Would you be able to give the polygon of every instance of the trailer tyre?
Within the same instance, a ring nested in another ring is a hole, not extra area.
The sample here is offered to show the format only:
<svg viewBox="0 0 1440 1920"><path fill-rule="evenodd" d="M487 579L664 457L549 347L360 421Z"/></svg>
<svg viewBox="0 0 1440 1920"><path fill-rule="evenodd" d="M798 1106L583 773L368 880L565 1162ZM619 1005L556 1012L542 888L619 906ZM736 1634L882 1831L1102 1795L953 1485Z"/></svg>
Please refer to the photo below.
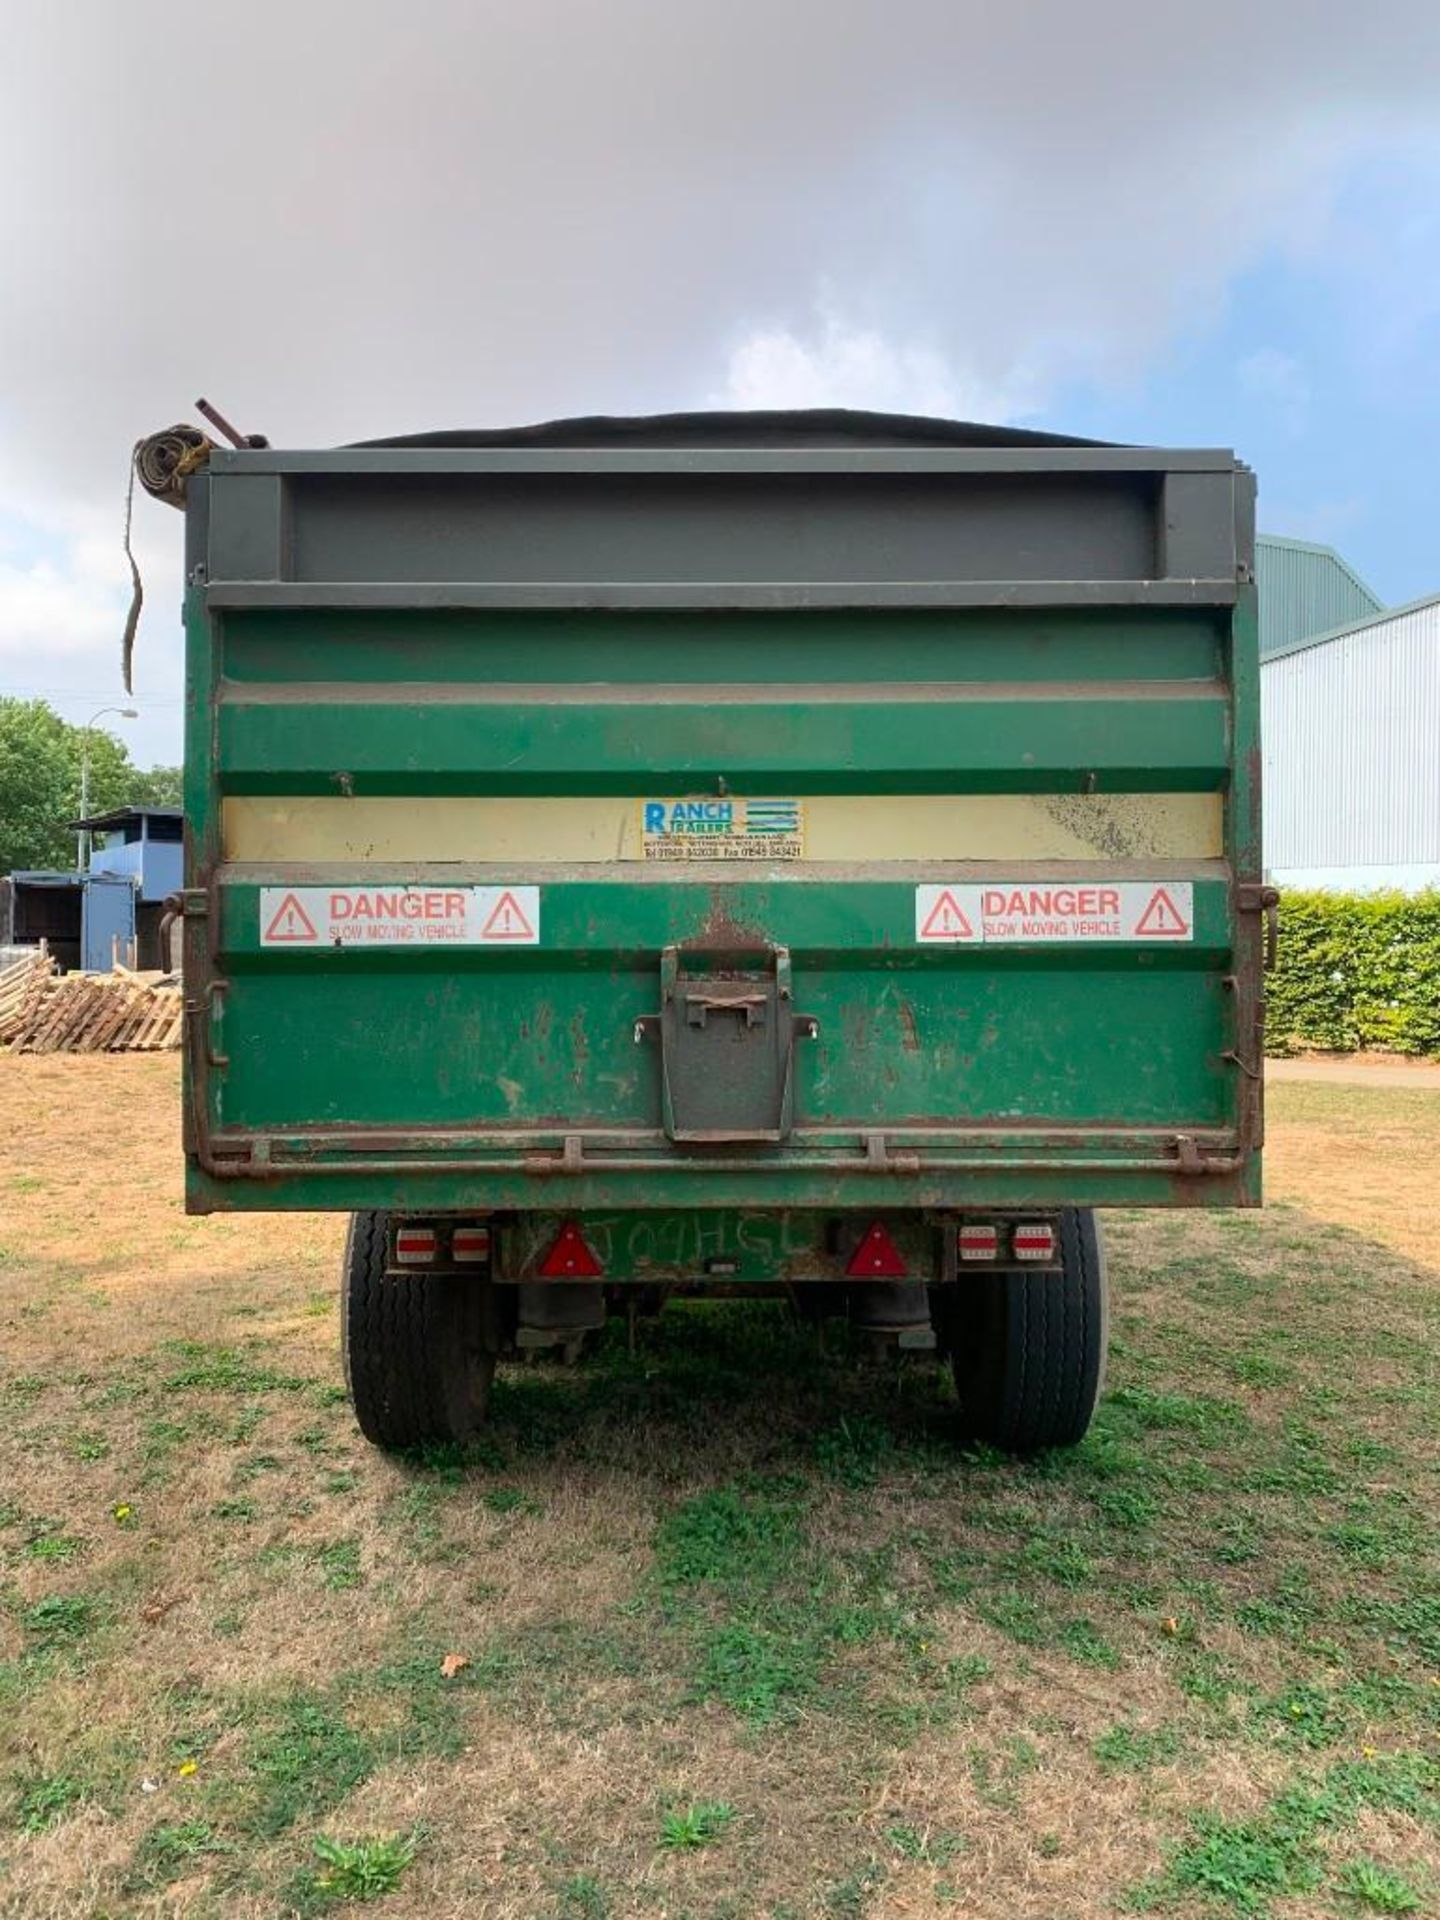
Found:
<svg viewBox="0 0 1440 1920"><path fill-rule="evenodd" d="M484 1423L496 1360L486 1336L488 1282L479 1277L444 1273L386 1273L389 1214L361 1211L352 1216L345 1245L341 1292L342 1346L346 1381L358 1424L368 1440L385 1449L400 1449L436 1441L464 1442L474 1437Z"/></svg>
<svg viewBox="0 0 1440 1920"><path fill-rule="evenodd" d="M1059 1219L1061 1270L993 1272L961 1279L953 1288L947 1287L936 1310L937 1332L950 1351L966 1436L1009 1452L1024 1453L1078 1443L1088 1428L1101 1392L1108 1330L1108 1286L1104 1248L1093 1209L1065 1209Z"/></svg>

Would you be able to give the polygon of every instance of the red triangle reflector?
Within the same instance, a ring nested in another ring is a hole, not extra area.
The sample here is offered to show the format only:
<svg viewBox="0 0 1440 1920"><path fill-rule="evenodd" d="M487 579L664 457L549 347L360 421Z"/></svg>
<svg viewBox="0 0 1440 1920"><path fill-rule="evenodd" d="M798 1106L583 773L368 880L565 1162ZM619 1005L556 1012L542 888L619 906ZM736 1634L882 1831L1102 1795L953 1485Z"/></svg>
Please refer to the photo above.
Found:
<svg viewBox="0 0 1440 1920"><path fill-rule="evenodd" d="M538 1270L541 1276L564 1279L598 1278L603 1272L602 1266L586 1243L577 1226L572 1222L566 1222Z"/></svg>
<svg viewBox="0 0 1440 1920"><path fill-rule="evenodd" d="M848 1276L858 1278L901 1278L906 1276L907 1268L884 1224L878 1220L873 1222L861 1240L846 1269Z"/></svg>

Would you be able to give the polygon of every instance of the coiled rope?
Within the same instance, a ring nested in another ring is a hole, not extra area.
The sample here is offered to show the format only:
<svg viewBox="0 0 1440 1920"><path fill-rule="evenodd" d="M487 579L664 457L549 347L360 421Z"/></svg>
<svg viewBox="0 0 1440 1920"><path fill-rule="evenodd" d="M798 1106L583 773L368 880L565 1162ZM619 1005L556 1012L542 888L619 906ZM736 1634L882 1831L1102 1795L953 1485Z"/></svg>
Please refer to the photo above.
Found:
<svg viewBox="0 0 1440 1920"><path fill-rule="evenodd" d="M137 477L147 494L176 508L184 508L189 479L209 459L214 443L199 429L182 422L138 440L133 451L126 497L123 546L132 577L132 595L122 638L122 674L125 691L132 694L132 666L135 640L144 600L143 584L131 543L134 485Z"/></svg>

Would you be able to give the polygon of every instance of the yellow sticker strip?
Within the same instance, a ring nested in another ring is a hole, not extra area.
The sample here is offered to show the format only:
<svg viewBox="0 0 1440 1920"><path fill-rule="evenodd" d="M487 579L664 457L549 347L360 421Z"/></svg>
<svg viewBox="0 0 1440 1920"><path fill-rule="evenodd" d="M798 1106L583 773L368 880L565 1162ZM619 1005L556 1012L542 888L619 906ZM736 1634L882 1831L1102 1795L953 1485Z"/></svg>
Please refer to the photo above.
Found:
<svg viewBox="0 0 1440 1920"><path fill-rule="evenodd" d="M515 865L634 862L677 857L649 851L645 804L631 797L563 798L327 798L238 797L223 802L222 835L226 859L261 864L465 862ZM1045 860L1209 859L1223 854L1223 800L1219 794L1127 794L1114 795L813 796L790 799L802 828L804 864L956 860Z"/></svg>

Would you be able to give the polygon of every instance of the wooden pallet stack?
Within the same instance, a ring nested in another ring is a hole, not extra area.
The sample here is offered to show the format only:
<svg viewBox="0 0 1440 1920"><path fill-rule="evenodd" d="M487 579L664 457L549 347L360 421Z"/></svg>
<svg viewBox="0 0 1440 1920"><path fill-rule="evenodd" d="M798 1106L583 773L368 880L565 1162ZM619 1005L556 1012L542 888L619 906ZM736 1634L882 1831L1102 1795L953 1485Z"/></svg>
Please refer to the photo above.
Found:
<svg viewBox="0 0 1440 1920"><path fill-rule="evenodd" d="M161 973L139 973L120 967L106 974L73 973L56 977L51 964L40 977L40 987L24 999L12 1028L0 1031L17 1053L154 1051L174 1048L179 1045L184 1006L177 976ZM0 1012L6 1007L5 987L15 968L0 976Z"/></svg>
<svg viewBox="0 0 1440 1920"><path fill-rule="evenodd" d="M34 952L0 971L0 1044L7 1044L26 1027L38 1009L55 974L54 960L43 943Z"/></svg>

